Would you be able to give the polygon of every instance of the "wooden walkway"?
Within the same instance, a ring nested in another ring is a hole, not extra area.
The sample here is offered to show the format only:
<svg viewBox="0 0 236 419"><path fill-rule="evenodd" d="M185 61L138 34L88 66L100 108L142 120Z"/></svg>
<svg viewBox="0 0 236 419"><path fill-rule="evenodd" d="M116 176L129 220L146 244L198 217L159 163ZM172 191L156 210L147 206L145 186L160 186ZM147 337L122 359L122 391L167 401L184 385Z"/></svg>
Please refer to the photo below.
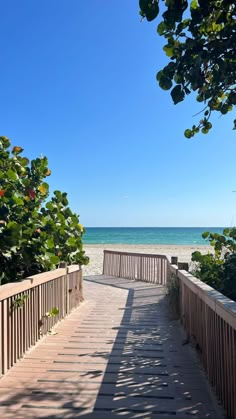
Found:
<svg viewBox="0 0 236 419"><path fill-rule="evenodd" d="M109 419L114 417L135 418L178 418L187 419L191 417L198 418L219 419L223 418L221 411L213 396L203 372L191 348L187 345L183 345L183 335L178 323L169 318L165 301L165 291L163 287L150 284L111 277L93 276L84 280L84 290L86 301L65 320L56 327L57 334L47 336L20 361L0 381L0 418L26 419L31 418L70 419L79 417Z"/></svg>

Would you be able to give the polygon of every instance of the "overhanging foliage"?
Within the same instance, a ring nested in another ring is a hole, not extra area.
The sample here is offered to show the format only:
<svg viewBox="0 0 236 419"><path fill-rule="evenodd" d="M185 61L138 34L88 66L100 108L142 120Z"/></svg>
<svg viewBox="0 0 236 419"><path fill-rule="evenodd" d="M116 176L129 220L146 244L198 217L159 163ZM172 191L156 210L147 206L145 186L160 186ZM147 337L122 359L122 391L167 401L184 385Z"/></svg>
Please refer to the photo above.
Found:
<svg viewBox="0 0 236 419"><path fill-rule="evenodd" d="M185 137L190 138L200 131L205 135L212 128L211 117L213 111L219 112L220 115L224 115L231 111L236 103L236 61L235 56L236 34L236 4L234 0L162 0L163 10L162 19L159 23L157 29L158 34L166 38L167 43L163 48L170 61L164 68L157 73L157 79L160 87L165 90L171 90L171 94L174 104L181 102L193 91L197 93L196 100L202 103L202 116L199 123L184 131ZM141 16L149 21L154 20L159 14L160 0L139 0ZM236 118L233 122L233 129L236 129Z"/></svg>

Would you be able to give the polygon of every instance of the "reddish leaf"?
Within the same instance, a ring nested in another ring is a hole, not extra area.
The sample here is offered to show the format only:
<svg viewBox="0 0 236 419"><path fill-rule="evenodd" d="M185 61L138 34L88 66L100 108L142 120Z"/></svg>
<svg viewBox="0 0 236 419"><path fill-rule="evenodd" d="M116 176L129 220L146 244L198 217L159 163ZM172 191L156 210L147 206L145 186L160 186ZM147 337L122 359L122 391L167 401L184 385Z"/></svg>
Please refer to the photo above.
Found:
<svg viewBox="0 0 236 419"><path fill-rule="evenodd" d="M0 190L0 197L4 196L6 192L6 188L5 190Z"/></svg>
<svg viewBox="0 0 236 419"><path fill-rule="evenodd" d="M31 199L35 199L36 195L36 192L32 189L28 189L28 195L30 198Z"/></svg>
<svg viewBox="0 0 236 419"><path fill-rule="evenodd" d="M12 153L17 154L21 153L23 150L20 146L14 146L12 150Z"/></svg>

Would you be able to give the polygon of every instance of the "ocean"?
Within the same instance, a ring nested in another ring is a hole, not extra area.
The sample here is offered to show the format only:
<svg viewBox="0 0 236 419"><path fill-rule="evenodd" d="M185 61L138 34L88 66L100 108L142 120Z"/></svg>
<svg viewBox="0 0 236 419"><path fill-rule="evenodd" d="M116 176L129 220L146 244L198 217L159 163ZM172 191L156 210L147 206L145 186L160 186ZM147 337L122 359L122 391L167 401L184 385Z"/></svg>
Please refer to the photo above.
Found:
<svg viewBox="0 0 236 419"><path fill-rule="evenodd" d="M205 245L209 243L206 240L202 239L202 233L206 231L222 234L224 227L87 227L83 239L84 244L139 244L144 245L148 244L153 245L171 245L169 244L178 245Z"/></svg>

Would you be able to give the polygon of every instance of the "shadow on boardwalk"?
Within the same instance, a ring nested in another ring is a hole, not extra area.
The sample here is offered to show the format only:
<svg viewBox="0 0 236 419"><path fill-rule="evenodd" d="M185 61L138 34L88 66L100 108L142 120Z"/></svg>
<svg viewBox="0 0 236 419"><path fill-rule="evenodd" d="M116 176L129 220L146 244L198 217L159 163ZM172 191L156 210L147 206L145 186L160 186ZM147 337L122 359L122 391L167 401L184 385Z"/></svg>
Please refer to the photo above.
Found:
<svg viewBox="0 0 236 419"><path fill-rule="evenodd" d="M115 417L138 418L190 418L223 418L213 397L204 375L191 349L187 345L183 346L183 335L178 322L169 319L165 297L165 289L159 286L110 277L96 276L86 278L85 283L89 302L82 315L79 308L71 317L69 331L65 336L64 346L61 345L60 328L64 331L63 322L58 329L58 344L55 349L55 337L52 345L50 338L41 351L37 359L37 348L22 361L24 369L18 371L19 388L10 389L10 385L16 383L16 374L9 374L0 381L0 391L8 389L9 394L4 397L0 409L1 418L14 418L18 419L38 417L73 419L77 417L106 419ZM29 372L21 383L20 371L25 371L26 366L33 368L33 374L37 374L37 364L48 363L40 377L32 378Z"/></svg>

